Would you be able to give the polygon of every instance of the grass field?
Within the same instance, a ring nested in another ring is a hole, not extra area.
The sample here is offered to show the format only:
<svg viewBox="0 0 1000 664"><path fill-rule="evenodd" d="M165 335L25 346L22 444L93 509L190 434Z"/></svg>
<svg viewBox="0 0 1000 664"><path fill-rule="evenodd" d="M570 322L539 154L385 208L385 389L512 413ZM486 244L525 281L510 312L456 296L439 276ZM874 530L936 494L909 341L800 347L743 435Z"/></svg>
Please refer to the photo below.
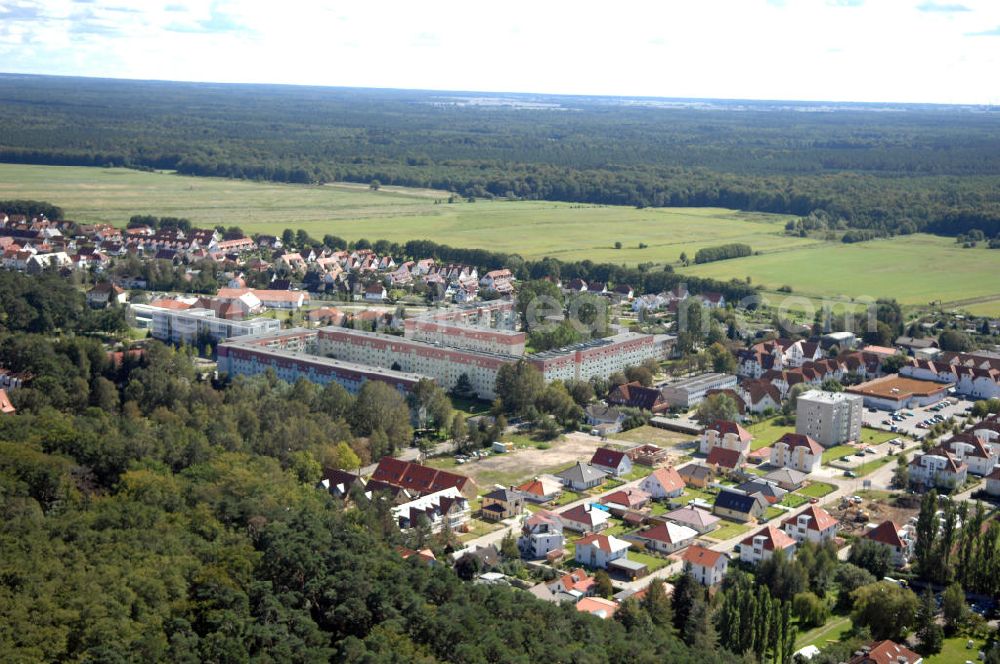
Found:
<svg viewBox="0 0 1000 664"><path fill-rule="evenodd" d="M751 444L751 450L757 450L771 445L786 433L794 433L796 429L792 426L784 426L775 424L775 419L770 419L759 423L749 426L747 430L753 437Z"/></svg>
<svg viewBox="0 0 1000 664"><path fill-rule="evenodd" d="M688 267L685 272L693 275L723 279L751 277L754 283L774 289L786 284L793 287L794 295L895 297L902 304L925 305L934 300L950 302L981 298L986 301L971 303L981 315L1000 312L1000 285L982 277L1000 271L1000 252L982 246L965 250L952 239L920 234L891 239L851 244L825 244L761 256L755 256Z"/></svg>
<svg viewBox="0 0 1000 664"><path fill-rule="evenodd" d="M723 526L707 534L707 536L718 541L724 541L741 535L747 532L751 529L751 525L733 522L722 521Z"/></svg>
<svg viewBox="0 0 1000 664"><path fill-rule="evenodd" d="M852 454L858 450L854 447L849 445L838 445L824 450L822 457L822 463L829 463L829 462Z"/></svg>
<svg viewBox="0 0 1000 664"><path fill-rule="evenodd" d="M318 239L329 232L350 239L367 238L403 241L422 237L446 244L515 252L529 258L552 257L633 263L649 261L677 261L682 251L693 257L698 248L732 242L747 242L757 251L787 250L816 244L817 240L788 237L782 232L788 217L711 208L681 209L650 209L543 202L484 201L435 204L449 197L446 192L385 187L374 193L364 186L343 184L308 186L193 177L118 169L9 165L0 163L0 198L28 198L46 200L63 207L68 218L84 222L102 221L123 226L134 213L187 217L197 225L237 225L249 232L279 233L285 228L302 228ZM617 240L624 245L619 251L613 248ZM649 247L638 250L640 241Z"/></svg>
<svg viewBox="0 0 1000 664"><path fill-rule="evenodd" d="M830 484L816 481L812 481L809 485L798 490L798 493L804 496L812 498L821 498L835 491L836 487Z"/></svg>
<svg viewBox="0 0 1000 664"><path fill-rule="evenodd" d="M715 208L637 208L534 201L484 201L447 204L447 192L385 187L376 192L357 184L297 185L192 177L118 169L0 164L0 198L46 200L62 207L70 219L83 222L107 222L122 226L134 214L187 217L198 226L236 225L248 232L280 233L284 228L303 229L318 239L329 232L350 239L364 238L403 241L421 237L452 245L516 252L527 258L554 257L630 264L676 262L683 251L692 257L699 248L734 242L748 243L759 255L684 268L684 273L726 279L751 277L754 284L765 286L767 299L776 307L788 296L773 291L783 285L793 286L795 298L785 304L790 311L815 307L816 297L896 297L902 304L919 305L935 300L964 307L981 315L1000 313L1000 285L983 276L1000 272L1000 252L982 247L963 249L952 240L922 234L848 245L784 235L787 216L739 212Z"/></svg>
<svg viewBox="0 0 1000 664"><path fill-rule="evenodd" d="M938 654L929 656L924 659L924 664L959 664L966 661L978 661L978 652L985 648L986 643L979 639L974 639L975 648L969 649L966 647L969 637L963 635L944 639L942 649Z"/></svg>

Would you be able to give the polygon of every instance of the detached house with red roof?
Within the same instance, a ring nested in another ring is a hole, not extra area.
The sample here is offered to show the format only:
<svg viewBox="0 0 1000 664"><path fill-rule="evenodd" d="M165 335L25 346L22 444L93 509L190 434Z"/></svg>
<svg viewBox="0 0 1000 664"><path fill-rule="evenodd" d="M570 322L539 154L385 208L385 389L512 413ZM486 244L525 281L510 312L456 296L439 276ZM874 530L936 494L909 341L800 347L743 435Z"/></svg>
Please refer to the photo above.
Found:
<svg viewBox="0 0 1000 664"><path fill-rule="evenodd" d="M772 557L777 550L785 551L786 555L791 556L795 552L796 541L784 532L771 524L741 541L740 560L755 565Z"/></svg>
<svg viewBox="0 0 1000 664"><path fill-rule="evenodd" d="M889 640L874 642L861 648L848 662L848 664L922 664L924 661L923 657L906 647Z"/></svg>
<svg viewBox="0 0 1000 664"><path fill-rule="evenodd" d="M687 572L701 584L709 587L714 586L722 582L728 569L729 558L722 552L709 549L700 545L691 545L682 556Z"/></svg>
<svg viewBox="0 0 1000 664"><path fill-rule="evenodd" d="M806 435L789 432L785 434L774 443L771 449L770 462L774 466L793 469L805 473L812 473L820 468L824 448L812 438Z"/></svg>
<svg viewBox="0 0 1000 664"><path fill-rule="evenodd" d="M612 389L607 398L609 404L620 406L637 408L657 413L668 410L670 405L666 398L658 388L644 387L638 382L631 382L619 385Z"/></svg>
<svg viewBox="0 0 1000 664"><path fill-rule="evenodd" d="M820 543L832 540L836 536L839 526L839 522L822 508L812 505L804 511L783 521L782 526L785 532L797 542L809 541Z"/></svg>
<svg viewBox="0 0 1000 664"><path fill-rule="evenodd" d="M898 567L903 567L908 563L913 554L915 543L915 538L910 528L900 526L892 521L887 520L870 530L864 537L889 548L892 555L893 563Z"/></svg>
<svg viewBox="0 0 1000 664"><path fill-rule="evenodd" d="M611 512L617 516L623 516L626 512L641 510L647 506L651 499L650 494L640 489L632 488L624 488L607 495L601 498L599 502L607 507Z"/></svg>
<svg viewBox="0 0 1000 664"><path fill-rule="evenodd" d="M745 461L745 456L739 450L726 449L719 447L714 447L710 452L706 461L706 465L718 471L726 472L735 470L742 466Z"/></svg>
<svg viewBox="0 0 1000 664"><path fill-rule="evenodd" d="M938 446L923 454L917 454L909 463L909 482L923 488L931 488L954 489L963 485L967 479L968 467L959 457L941 446Z"/></svg>
<svg viewBox="0 0 1000 664"><path fill-rule="evenodd" d="M559 516L565 528L579 532L588 533L599 531L608 527L610 517L609 512L594 507L590 504L582 504L560 513Z"/></svg>
<svg viewBox="0 0 1000 664"><path fill-rule="evenodd" d="M653 499L661 500L679 497L685 489L685 483L676 469L672 467L665 467L656 470L641 481L638 488L649 494Z"/></svg>
<svg viewBox="0 0 1000 664"><path fill-rule="evenodd" d="M577 541L575 547L575 561L593 568L607 569L613 561L627 557L627 553L631 545L626 541L615 537L596 533L592 533Z"/></svg>
<svg viewBox="0 0 1000 664"><path fill-rule="evenodd" d="M729 450L736 450L745 456L749 451L753 437L748 431L735 422L718 420L708 426L702 431L699 450L703 454L710 454L713 449L718 447Z"/></svg>
<svg viewBox="0 0 1000 664"><path fill-rule="evenodd" d="M590 465L608 473L616 477L620 477L631 472L633 467L631 460L625 452L604 447L601 447L596 450L590 461Z"/></svg>

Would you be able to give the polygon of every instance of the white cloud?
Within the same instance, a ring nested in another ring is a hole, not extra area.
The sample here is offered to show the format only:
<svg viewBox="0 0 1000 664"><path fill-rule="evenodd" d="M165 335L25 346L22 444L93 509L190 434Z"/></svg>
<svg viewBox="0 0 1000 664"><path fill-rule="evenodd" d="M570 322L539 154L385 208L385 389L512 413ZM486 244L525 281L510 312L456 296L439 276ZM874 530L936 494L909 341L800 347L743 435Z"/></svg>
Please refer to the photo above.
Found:
<svg viewBox="0 0 1000 664"><path fill-rule="evenodd" d="M659 96L878 101L1000 102L999 93L988 85L1000 63L995 40L970 36L992 34L1000 23L1000 6L992 1L934 2L911 0L692 0L669 2L631 0L622 3L512 0L502 4L446 0L432 2L333 0L323 3L263 0L181 0L168 4L122 0L0 0L0 70L21 72L193 80L298 83L331 85Z"/></svg>

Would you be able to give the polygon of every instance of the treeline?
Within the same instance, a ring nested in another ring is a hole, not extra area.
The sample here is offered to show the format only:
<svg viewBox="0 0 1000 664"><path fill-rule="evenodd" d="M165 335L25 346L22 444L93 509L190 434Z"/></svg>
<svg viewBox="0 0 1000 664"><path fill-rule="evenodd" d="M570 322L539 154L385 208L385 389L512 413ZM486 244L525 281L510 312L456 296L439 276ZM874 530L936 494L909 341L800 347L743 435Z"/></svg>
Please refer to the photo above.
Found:
<svg viewBox="0 0 1000 664"><path fill-rule="evenodd" d="M700 249L696 252L694 262L698 264L749 256L753 253L752 249L749 245L741 243L731 243L714 247L708 247Z"/></svg>
<svg viewBox="0 0 1000 664"><path fill-rule="evenodd" d="M737 110L720 101L712 112L683 107L663 108L597 98L518 96L533 102L540 99L572 114L534 108L502 109L465 104L463 98L443 93L232 85L224 88L194 84L29 77L0 77L0 160L9 162L171 169L187 174L307 183L346 181L438 188L468 197L502 197L643 206L712 206L804 216L822 210L848 226L894 232L903 227L948 234L979 228L992 237L1000 225L1000 122L994 114L950 108L903 106L894 113L875 113L864 106L806 113L765 103L741 103Z"/></svg>
<svg viewBox="0 0 1000 664"><path fill-rule="evenodd" d="M63 210L59 207L43 201L27 200L0 200L0 213L23 215L30 218L33 217L44 216L51 220L61 220L63 217Z"/></svg>

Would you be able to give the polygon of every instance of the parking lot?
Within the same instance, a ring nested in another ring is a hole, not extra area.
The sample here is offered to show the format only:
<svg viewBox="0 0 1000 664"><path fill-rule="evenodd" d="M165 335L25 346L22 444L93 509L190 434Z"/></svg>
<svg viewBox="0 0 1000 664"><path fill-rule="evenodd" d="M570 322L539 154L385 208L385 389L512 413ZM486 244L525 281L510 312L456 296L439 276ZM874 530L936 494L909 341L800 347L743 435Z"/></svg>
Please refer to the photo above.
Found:
<svg viewBox="0 0 1000 664"><path fill-rule="evenodd" d="M863 414L863 421L865 426L885 430L893 430L892 426L896 427L894 431L916 439L922 439L928 430L917 425L939 414L946 420L953 417L952 422L963 419L968 415L967 410L972 407L973 401L957 397L948 397L950 404L936 411L932 409L935 405L898 411L897 417L894 421L892 412L880 410L873 412L867 407Z"/></svg>

